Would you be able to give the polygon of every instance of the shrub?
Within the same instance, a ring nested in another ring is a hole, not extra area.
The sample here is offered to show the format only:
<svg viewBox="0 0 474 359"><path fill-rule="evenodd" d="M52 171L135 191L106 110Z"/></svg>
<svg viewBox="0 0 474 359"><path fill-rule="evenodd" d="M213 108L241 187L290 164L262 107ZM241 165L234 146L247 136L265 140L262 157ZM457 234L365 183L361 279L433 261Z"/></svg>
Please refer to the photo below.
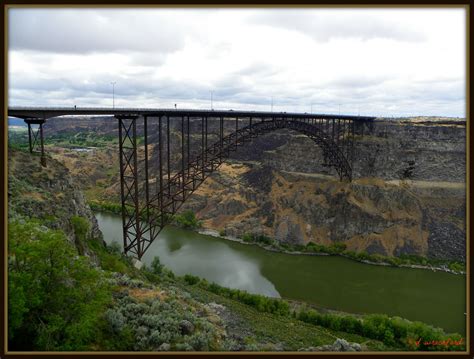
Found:
<svg viewBox="0 0 474 359"><path fill-rule="evenodd" d="M152 273L159 275L162 274L163 270L163 266L160 261L159 258L160 257L155 256L152 261L151 265L151 269Z"/></svg>
<svg viewBox="0 0 474 359"><path fill-rule="evenodd" d="M194 212L190 210L186 210L181 214L175 216L175 220L176 224L186 229L194 229L198 228L202 226L201 222L197 220L197 219Z"/></svg>
<svg viewBox="0 0 474 359"><path fill-rule="evenodd" d="M382 341L386 346L397 346L411 350L462 350L465 344L457 345L455 341L461 339L460 334L452 334L448 335L444 334L442 330L420 322L413 322L397 317L390 318L386 315L374 314L366 315L361 319L348 315L344 316L333 314L320 314L316 311L312 309L301 309L297 315L297 319L308 323L325 327L332 329L360 335L364 336L368 338ZM451 344L446 347L420 344L419 346L413 345L418 338L423 338L423 342L440 341L451 338Z"/></svg>
<svg viewBox="0 0 474 359"><path fill-rule="evenodd" d="M118 333L121 331L125 323L125 317L123 316L121 312L112 309L108 309L105 313L105 318L109 324L113 332Z"/></svg>
<svg viewBox="0 0 474 359"><path fill-rule="evenodd" d="M336 243L332 243L329 247L329 249L332 253L337 254L342 253L346 248L347 247L345 243L339 242L334 242Z"/></svg>
<svg viewBox="0 0 474 359"><path fill-rule="evenodd" d="M273 240L270 238L262 234L260 235L253 235L253 241L259 243L270 245L273 244Z"/></svg>
<svg viewBox="0 0 474 359"><path fill-rule="evenodd" d="M70 220L76 237L76 239L79 243L83 245L87 238L87 235L89 231L90 225L87 219L83 217L79 216L72 216Z"/></svg>
<svg viewBox="0 0 474 359"><path fill-rule="evenodd" d="M322 245L311 242L309 242L306 246L307 251L317 253L325 252L325 247Z"/></svg>
<svg viewBox="0 0 474 359"><path fill-rule="evenodd" d="M9 340L11 348L19 347L23 350L85 350L94 345L106 306L111 300L111 292L99 272L90 266L85 258L78 256L75 248L71 246L63 232L48 230L31 220L24 223L11 222L9 226L9 255L15 257L14 265L9 265ZM79 235L83 233L79 225Z"/></svg>
<svg viewBox="0 0 474 359"><path fill-rule="evenodd" d="M254 241L253 235L249 233L245 233L242 237L242 240L245 242L249 243Z"/></svg>
<svg viewBox="0 0 474 359"><path fill-rule="evenodd" d="M222 287L215 283L211 283L204 288L216 294L224 296L238 301L251 306L262 312L267 312L279 315L286 316L290 316L290 307L287 301L279 299L266 297L261 295L248 293L248 292L241 290Z"/></svg>
<svg viewBox="0 0 474 359"><path fill-rule="evenodd" d="M198 283L199 283L200 279L199 277L188 274L187 273L184 277L185 282L190 285L194 285Z"/></svg>
<svg viewBox="0 0 474 359"><path fill-rule="evenodd" d="M114 240L108 247L110 253L114 254L119 255L122 253L122 247L118 242Z"/></svg>

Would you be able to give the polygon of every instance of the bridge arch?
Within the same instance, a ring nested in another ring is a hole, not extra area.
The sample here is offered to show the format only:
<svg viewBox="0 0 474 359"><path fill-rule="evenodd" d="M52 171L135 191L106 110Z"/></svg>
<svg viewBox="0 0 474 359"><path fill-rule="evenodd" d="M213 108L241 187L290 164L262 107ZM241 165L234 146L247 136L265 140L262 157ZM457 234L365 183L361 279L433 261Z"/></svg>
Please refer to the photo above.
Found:
<svg viewBox="0 0 474 359"><path fill-rule="evenodd" d="M347 129L341 130L342 126L333 127L330 131L325 130L324 123L318 124L291 118L280 118L262 119L258 121L237 129L226 136L221 136L218 141L207 147L184 167L184 160L182 169L166 179L160 168L159 177L155 182L160 184L159 189L154 195L150 194L147 178L142 187L140 182L136 146L132 154L129 148L125 150L122 147L127 137L130 143L136 143L136 120L138 116L131 118L124 118L117 116L120 124L121 164L122 206L124 237L124 249L125 253L131 253L140 259L147 249L165 226L172 221L172 217L189 197L229 156L231 152L249 142L254 138L276 130L285 129L293 130L305 135L315 142L322 150L330 165L335 168L341 180L352 180L352 174L351 162L348 156L348 143L353 137L350 125ZM163 118L159 117L159 156L166 152L161 140L162 135L161 122ZM184 136L184 121L182 123L182 136ZM149 147L145 139L144 147ZM145 132L147 120L145 116ZM160 167L162 162L160 157Z"/></svg>
<svg viewBox="0 0 474 359"><path fill-rule="evenodd" d="M251 126L244 127L242 131L246 133L250 133L250 137L252 137L264 134L281 129L290 129L305 135L316 143L320 147L323 152L324 157L328 160L330 166L333 166L339 175L340 180L352 181L352 169L351 160L347 151L343 151L343 146L336 140L339 136L335 137L330 133L326 132L319 126L306 122L293 119L277 119L269 121L263 121ZM343 144L347 147L347 142Z"/></svg>

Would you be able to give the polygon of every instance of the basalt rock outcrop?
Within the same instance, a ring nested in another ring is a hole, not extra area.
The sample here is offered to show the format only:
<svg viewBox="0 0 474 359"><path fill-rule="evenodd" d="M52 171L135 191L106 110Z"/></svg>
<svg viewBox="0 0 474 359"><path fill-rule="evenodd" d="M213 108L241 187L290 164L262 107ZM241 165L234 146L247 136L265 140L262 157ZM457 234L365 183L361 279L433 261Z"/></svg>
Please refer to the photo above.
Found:
<svg viewBox="0 0 474 359"><path fill-rule="evenodd" d="M9 217L13 219L30 218L38 219L50 228L64 231L70 242L77 245L77 240L71 220L72 216L80 216L86 219L90 224L87 236L102 241L102 236L96 219L86 202L82 192L77 186L70 175L69 170L61 163L51 158L47 158L47 167L42 167L37 157L25 152L10 149L8 167L9 180L8 193L8 203ZM80 247L86 255L91 254L83 242Z"/></svg>
<svg viewBox="0 0 474 359"><path fill-rule="evenodd" d="M350 250L394 256L411 254L465 261L465 128L462 123L446 124L392 121L378 121L365 127L363 137L357 138L354 156L354 180L350 183L339 182L333 169L323 166L322 154L319 148L305 136L287 131L271 133L253 140L252 144L241 148L231 156L231 160L210 177L183 207L194 209L207 227L222 231L231 236L241 236L245 233L264 234L281 242L295 244L344 242Z"/></svg>

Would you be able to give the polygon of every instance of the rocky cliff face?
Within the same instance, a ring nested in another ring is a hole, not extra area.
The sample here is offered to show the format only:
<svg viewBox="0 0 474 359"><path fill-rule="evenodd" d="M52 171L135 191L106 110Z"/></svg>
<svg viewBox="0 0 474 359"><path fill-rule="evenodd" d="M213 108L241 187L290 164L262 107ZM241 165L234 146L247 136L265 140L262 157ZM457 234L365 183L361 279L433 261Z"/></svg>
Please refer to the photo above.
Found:
<svg viewBox="0 0 474 359"><path fill-rule="evenodd" d="M358 137L355 147L354 162L354 181L350 183L339 182L333 169L322 166L322 152L313 142L304 136L288 131L275 132L258 138L250 145L237 151L229 162L202 185L185 206L197 212L199 217L205 220L205 226L218 230L225 230L228 235L239 236L245 233L263 233L282 242L304 244L311 241L322 244L343 240L350 250L388 255L415 254L437 258L465 260L465 127L458 124L446 125L405 122L378 121L365 127L363 137Z"/></svg>
<svg viewBox="0 0 474 359"><path fill-rule="evenodd" d="M67 168L59 162L50 158L47 162L47 167L42 167L38 157L25 152L9 149L8 176L8 204L9 218L34 218L39 219L50 228L63 230L72 243L76 242L74 230L71 220L71 216L80 216L86 218L91 224L88 235L93 238L102 241L102 236L95 217L87 204L81 191L74 182ZM86 251L87 256L87 248L82 248Z"/></svg>

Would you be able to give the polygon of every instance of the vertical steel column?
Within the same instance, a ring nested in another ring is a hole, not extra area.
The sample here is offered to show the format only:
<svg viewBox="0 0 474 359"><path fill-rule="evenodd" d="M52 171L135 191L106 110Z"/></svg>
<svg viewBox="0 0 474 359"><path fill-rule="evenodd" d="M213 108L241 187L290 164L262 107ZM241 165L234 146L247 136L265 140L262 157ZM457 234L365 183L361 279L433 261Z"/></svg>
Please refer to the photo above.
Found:
<svg viewBox="0 0 474 359"><path fill-rule="evenodd" d="M143 254L142 241L142 234L143 234L140 215L138 166L137 149L137 139L136 120L138 116L132 115L125 115L123 116L116 116L119 120L119 138L120 166L122 214L124 241L124 250L126 254L129 250L133 253L140 259ZM132 147L123 146L126 142ZM127 211L131 206L132 212ZM130 121L129 125L124 121Z"/></svg>
<svg viewBox="0 0 474 359"><path fill-rule="evenodd" d="M146 217L148 222L150 220L149 209L150 202L149 197L149 182L148 161L148 132L147 128L148 122L148 117L146 114L144 117L144 148L145 164L144 162L145 168L145 187L146 209Z"/></svg>
<svg viewBox="0 0 474 359"><path fill-rule="evenodd" d="M346 146L345 137L345 119L342 119L342 123L341 127L342 137L341 141L342 147L342 152L345 157L347 155L346 150L347 150Z"/></svg>
<svg viewBox="0 0 474 359"><path fill-rule="evenodd" d="M206 178L205 177L205 173L204 166L205 166L204 159L205 155L204 154L205 149L204 144L204 128L205 126L204 121L204 117L202 117L201 120L201 151L202 175L202 179Z"/></svg>
<svg viewBox="0 0 474 359"><path fill-rule="evenodd" d="M133 163L134 189L135 193L134 197L135 213L136 232L137 250L137 255L140 260L142 255L141 250L142 252L142 238L141 240L142 233L140 223L140 213L139 200L139 196L138 181L139 183L138 174L138 168L137 147L136 124L136 118L132 120L133 134L132 140L133 148Z"/></svg>
<svg viewBox="0 0 474 359"><path fill-rule="evenodd" d="M28 122L27 121L28 129L29 143L29 147L30 153L33 153L32 135L32 133L31 124Z"/></svg>
<svg viewBox="0 0 474 359"><path fill-rule="evenodd" d="M123 126L123 122L122 118L118 118L119 136L119 155L120 171L121 205L122 218L123 240L123 247L126 253L127 244L127 240L126 219L125 196L124 185L125 187L124 178L124 171L123 154L124 156L123 147L123 132L122 130ZM29 128L31 126L28 124Z"/></svg>
<svg viewBox="0 0 474 359"><path fill-rule="evenodd" d="M160 187L159 194L160 210L161 220L161 224L163 227L165 222L164 213L163 192L164 191L163 180L163 151L162 130L162 117L160 114L159 119L159 125L158 129L159 141L159 175L160 179L159 183Z"/></svg>
<svg viewBox="0 0 474 359"><path fill-rule="evenodd" d="M337 121L337 142L339 146L340 140L340 136L341 126L340 122L342 121L339 118Z"/></svg>
<svg viewBox="0 0 474 359"><path fill-rule="evenodd" d="M351 149L350 160L351 168L353 168L354 150L354 144L355 138L354 140L355 130L355 121L353 118L351 121L351 137L350 135L351 141Z"/></svg>
<svg viewBox="0 0 474 359"><path fill-rule="evenodd" d="M184 129L184 116L182 116L181 119L181 157L182 155L181 163L182 181L181 186L183 198L183 202L185 199L185 158Z"/></svg>
<svg viewBox="0 0 474 359"><path fill-rule="evenodd" d="M189 167L190 161L190 123L189 114L187 117L187 162L188 180L190 176L190 165Z"/></svg>
<svg viewBox="0 0 474 359"><path fill-rule="evenodd" d="M208 153L207 149L208 145L208 118L209 117L205 116L205 146L204 144L205 150L205 160L207 164L208 157Z"/></svg>
<svg viewBox="0 0 474 359"><path fill-rule="evenodd" d="M148 117L146 114L143 118L143 137L145 148L145 197L146 215L147 221L150 221L150 193L148 189L148 184L149 186L148 179Z"/></svg>
<svg viewBox="0 0 474 359"><path fill-rule="evenodd" d="M334 141L335 137L335 119L332 119L332 141Z"/></svg>
<svg viewBox="0 0 474 359"><path fill-rule="evenodd" d="M253 137L252 132L252 130L253 118L251 117L249 117L249 140L250 142Z"/></svg>
<svg viewBox="0 0 474 359"><path fill-rule="evenodd" d="M223 126L224 128L223 121L223 116L221 116L220 119L220 153L219 158L221 163L222 162L223 150L223 139L224 135Z"/></svg>
<svg viewBox="0 0 474 359"><path fill-rule="evenodd" d="M238 135L238 117L236 117L235 130L236 131L235 136L235 149L237 149Z"/></svg>
<svg viewBox="0 0 474 359"><path fill-rule="evenodd" d="M171 196L171 174L170 157L171 159L170 152L170 119L168 114L167 117L167 166L168 192L168 200Z"/></svg>
<svg viewBox="0 0 474 359"><path fill-rule="evenodd" d="M39 127L40 137L41 155L41 159L40 161L42 166L45 167L46 167L46 160L44 150L44 146L43 127L43 123L45 122L40 122Z"/></svg>

